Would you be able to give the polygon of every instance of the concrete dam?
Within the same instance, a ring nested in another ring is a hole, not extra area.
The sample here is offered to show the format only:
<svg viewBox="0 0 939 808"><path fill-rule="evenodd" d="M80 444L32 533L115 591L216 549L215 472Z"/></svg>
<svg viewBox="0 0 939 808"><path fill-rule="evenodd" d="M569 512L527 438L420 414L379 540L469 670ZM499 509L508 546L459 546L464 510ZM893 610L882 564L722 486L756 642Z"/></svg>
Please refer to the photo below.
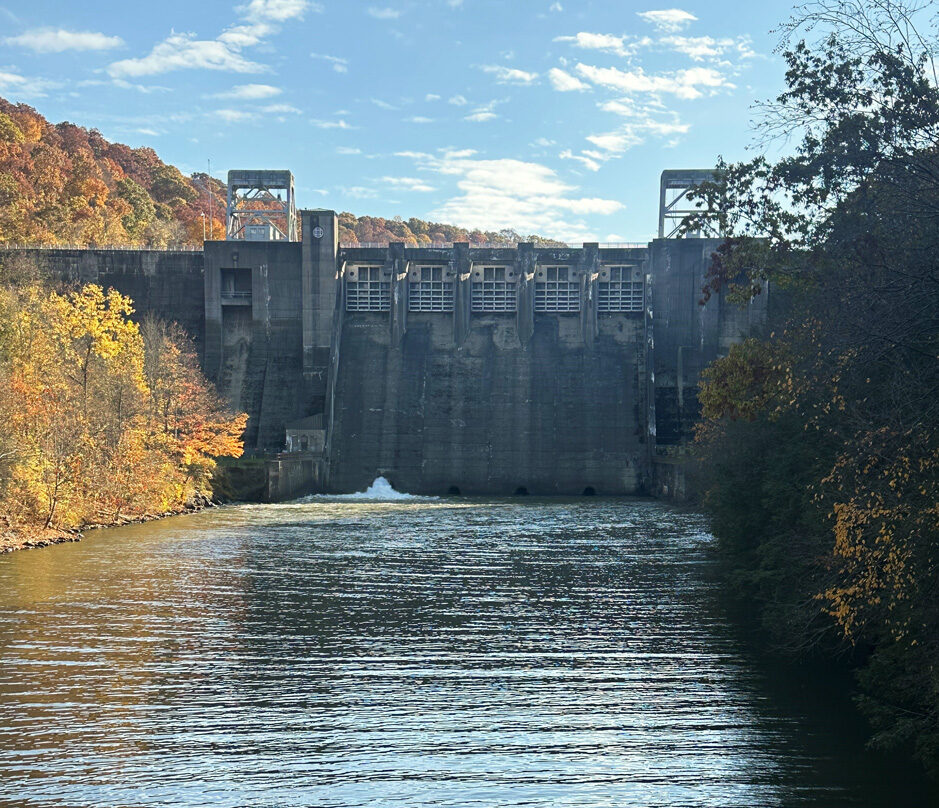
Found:
<svg viewBox="0 0 939 808"><path fill-rule="evenodd" d="M702 368L763 322L767 293L741 309L716 296L699 305L705 273L718 239L673 236L685 193L703 172L663 172L658 237L646 245L490 246L461 243L428 246L339 244L337 212L324 209L295 211L290 172L230 172L228 238L205 243L202 251L36 249L23 251L49 275L68 282L95 282L133 297L139 317L148 311L186 327L201 352L204 369L233 407L248 413L245 452L268 458L268 497L280 499L315 491L338 493L362 490L381 475L402 491L429 494L635 494L681 485L673 468L698 414L697 383Z"/></svg>

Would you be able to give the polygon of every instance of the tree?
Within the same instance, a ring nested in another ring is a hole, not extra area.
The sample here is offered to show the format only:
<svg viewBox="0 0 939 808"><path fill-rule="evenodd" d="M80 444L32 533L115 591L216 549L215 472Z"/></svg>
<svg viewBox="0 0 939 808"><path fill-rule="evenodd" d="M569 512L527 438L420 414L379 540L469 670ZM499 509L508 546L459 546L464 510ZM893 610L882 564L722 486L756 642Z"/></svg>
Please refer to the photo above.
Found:
<svg viewBox="0 0 939 808"><path fill-rule="evenodd" d="M705 374L702 391L707 423L702 429L702 457L713 464L728 450L739 454L742 468L736 479L755 483L745 494L768 502L757 551L740 562L751 570L759 557L763 579L788 580L790 602L815 602L815 613L832 618L845 640L875 649L863 672L866 705L881 741L913 740L923 761L939 771L939 681L928 672L939 664L939 606L933 586L939 575L939 233L939 97L932 57L936 45L919 34L914 23L923 8L885 0L847 2L827 0L805 6L783 29L788 88L774 101L762 106L762 144L780 137L798 140L792 153L772 162L764 155L744 163L718 165L714 179L693 192L702 209L683 223L686 231L707 227L728 236L715 256L703 297L723 287L740 300L759 292L766 278L783 291L789 305L768 340L743 345ZM796 472L804 483L783 498L760 483L772 478L771 465L800 452L809 460ZM811 509L822 513L827 549L808 538L820 529L806 523L797 537L777 517L806 509L804 490L811 491ZM729 504L739 505L723 480L710 478L707 496L719 525ZM725 416L738 414L758 421L761 431L729 426ZM783 388L765 386L779 367L785 369ZM763 440L763 453L740 453L740 442L755 445ZM929 664L916 675L906 663L914 658ZM766 445L764 437L775 432L777 443ZM800 428L779 432L787 422Z"/></svg>
<svg viewBox="0 0 939 808"><path fill-rule="evenodd" d="M90 285L63 295L48 290L25 268L4 266L0 281L0 511L12 525L56 527L113 522L126 513L144 514L178 509L195 498L211 496L211 473L217 456L238 456L247 415L230 413L201 372L192 346L180 329L147 319L142 328L132 320L132 301L117 292Z"/></svg>
<svg viewBox="0 0 939 808"><path fill-rule="evenodd" d="M123 226L132 239L137 240L143 237L155 216L155 206L150 196L145 189L131 178L126 177L117 182L116 187L118 196L129 204L131 210L122 217Z"/></svg>

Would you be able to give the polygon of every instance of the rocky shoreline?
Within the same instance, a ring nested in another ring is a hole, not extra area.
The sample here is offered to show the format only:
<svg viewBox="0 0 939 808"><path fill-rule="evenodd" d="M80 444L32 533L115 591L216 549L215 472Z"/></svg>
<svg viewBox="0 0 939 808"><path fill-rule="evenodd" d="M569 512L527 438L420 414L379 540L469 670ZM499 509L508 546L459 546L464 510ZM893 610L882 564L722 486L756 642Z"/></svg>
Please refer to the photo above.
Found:
<svg viewBox="0 0 939 808"><path fill-rule="evenodd" d="M44 528L23 528L17 529L9 528L0 532L0 555L23 549L33 549L47 547L58 544L82 541L85 531L149 522L177 515L199 512L207 508L217 507L217 503L202 496L181 508L158 513L151 513L133 516L122 516L110 523L90 523L74 529Z"/></svg>

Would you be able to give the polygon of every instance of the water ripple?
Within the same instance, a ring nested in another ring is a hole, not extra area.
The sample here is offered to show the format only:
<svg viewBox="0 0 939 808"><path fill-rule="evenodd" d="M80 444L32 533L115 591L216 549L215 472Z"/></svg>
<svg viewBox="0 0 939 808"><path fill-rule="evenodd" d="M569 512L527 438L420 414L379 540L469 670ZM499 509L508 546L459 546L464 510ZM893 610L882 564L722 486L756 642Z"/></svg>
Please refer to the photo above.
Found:
<svg viewBox="0 0 939 808"><path fill-rule="evenodd" d="M819 718L804 696L793 697L745 648L717 606L707 569L710 538L700 518L643 501L478 501L352 499L231 508L95 534L82 543L11 555L0 560L0 804L14 806L669 806L917 805L915 789L905 804L885 783L877 762Z"/></svg>

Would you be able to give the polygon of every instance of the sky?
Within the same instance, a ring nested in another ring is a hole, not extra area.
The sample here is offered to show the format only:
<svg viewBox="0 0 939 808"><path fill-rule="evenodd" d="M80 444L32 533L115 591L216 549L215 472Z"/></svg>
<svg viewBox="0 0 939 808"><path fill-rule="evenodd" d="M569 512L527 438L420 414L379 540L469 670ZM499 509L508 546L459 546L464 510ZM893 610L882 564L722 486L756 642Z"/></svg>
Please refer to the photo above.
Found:
<svg viewBox="0 0 939 808"><path fill-rule="evenodd" d="M245 0L231 2L168 0L158 2L31 0L0 0L0 96L33 106L48 119L98 128L107 139L155 149L162 159L188 173L207 170L224 180L228 168L288 168L295 174L298 206L347 210L360 215L416 217L485 230L508 228L569 241L645 242L656 232L659 176L663 169L711 167L719 157L736 161L753 155L752 105L782 90L784 69L773 28L790 16L791 3L775 0L662 3L613 0Z"/></svg>

